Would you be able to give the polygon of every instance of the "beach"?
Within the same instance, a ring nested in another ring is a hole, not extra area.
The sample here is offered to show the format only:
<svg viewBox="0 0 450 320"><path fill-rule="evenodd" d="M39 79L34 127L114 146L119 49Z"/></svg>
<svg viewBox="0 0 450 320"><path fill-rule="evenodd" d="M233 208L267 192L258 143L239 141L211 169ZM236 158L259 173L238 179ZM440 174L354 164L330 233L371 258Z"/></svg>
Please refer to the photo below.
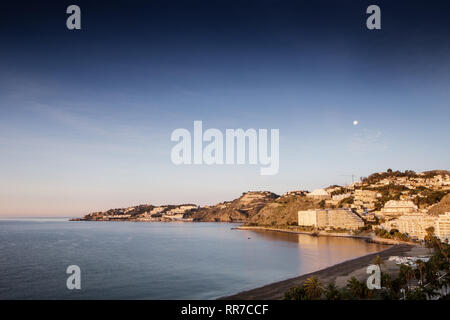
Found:
<svg viewBox="0 0 450 320"><path fill-rule="evenodd" d="M379 252L366 255L340 263L324 269L270 284L250 290L241 292L230 296L219 298L226 300L279 300L284 298L284 294L292 287L301 285L306 279L312 276L317 276L325 286L329 283L334 282L338 285L345 282L344 280L353 276L359 277L364 276L367 278L365 271L368 265L372 264L373 259L378 255L384 260L388 259L391 256L407 256L411 254L415 254L414 250L417 246L404 244L398 244ZM396 268L391 267L390 270L393 274Z"/></svg>

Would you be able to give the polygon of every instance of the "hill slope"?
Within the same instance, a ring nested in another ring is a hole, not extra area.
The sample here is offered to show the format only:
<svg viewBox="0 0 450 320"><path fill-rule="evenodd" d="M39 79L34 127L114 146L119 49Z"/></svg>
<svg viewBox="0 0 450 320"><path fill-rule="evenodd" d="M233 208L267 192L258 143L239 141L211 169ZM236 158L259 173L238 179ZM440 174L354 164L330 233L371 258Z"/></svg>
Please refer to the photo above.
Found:
<svg viewBox="0 0 450 320"><path fill-rule="evenodd" d="M429 209L428 214L436 216L442 214L447 213L445 212L450 212L450 194L448 194L442 198L440 202L434 205Z"/></svg>
<svg viewBox="0 0 450 320"><path fill-rule="evenodd" d="M186 214L183 218L191 218L195 221L224 222L229 222L246 221L255 215L264 207L279 197L278 195L267 191L265 192L249 192L243 193L241 197L232 201L220 203L216 205L208 207L203 207L196 211Z"/></svg>
<svg viewBox="0 0 450 320"><path fill-rule="evenodd" d="M303 195L285 195L266 205L254 216L249 219L250 224L267 225L284 225L293 224L298 221L298 210L305 210L319 207L319 201L315 200Z"/></svg>

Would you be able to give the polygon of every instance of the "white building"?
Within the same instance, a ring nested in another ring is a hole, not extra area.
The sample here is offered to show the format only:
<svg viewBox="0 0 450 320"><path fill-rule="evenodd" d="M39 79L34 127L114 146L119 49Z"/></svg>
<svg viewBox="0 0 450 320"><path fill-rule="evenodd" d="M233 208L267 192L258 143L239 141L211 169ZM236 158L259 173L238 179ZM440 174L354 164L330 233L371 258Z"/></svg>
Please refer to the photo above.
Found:
<svg viewBox="0 0 450 320"><path fill-rule="evenodd" d="M437 217L421 213L408 213L403 215L396 219L388 221L382 224L381 227L389 231L392 229L396 229L402 233L406 233L413 237L423 240L426 234L427 234L426 229L430 227L434 227L435 231L435 235L442 241L444 241L448 238L450 242L450 212L440 215Z"/></svg>
<svg viewBox="0 0 450 320"><path fill-rule="evenodd" d="M298 211L298 225L303 226L312 226L320 228L341 228L345 229L354 230L364 226L364 223L361 218L354 213L348 209L326 209L324 210L312 210Z"/></svg>
<svg viewBox="0 0 450 320"><path fill-rule="evenodd" d="M384 216L394 216L392 217L400 216L407 213L412 213L417 212L418 207L411 201L401 200L391 200L387 202L381 210L380 214Z"/></svg>
<svg viewBox="0 0 450 320"><path fill-rule="evenodd" d="M446 213L441 215L440 214L436 222L435 231L436 236L440 238L441 241L444 241L448 239L450 242L450 211Z"/></svg>
<svg viewBox="0 0 450 320"><path fill-rule="evenodd" d="M380 227L389 231L392 229L397 229L399 232L408 234L412 237L415 237L423 240L426 234L426 229L430 227L435 227L436 222L437 218L435 217L420 213L407 213L396 219L385 222Z"/></svg>
<svg viewBox="0 0 450 320"><path fill-rule="evenodd" d="M331 199L331 196L326 190L322 189L315 189L315 190L307 194L307 196L315 199L326 200Z"/></svg>

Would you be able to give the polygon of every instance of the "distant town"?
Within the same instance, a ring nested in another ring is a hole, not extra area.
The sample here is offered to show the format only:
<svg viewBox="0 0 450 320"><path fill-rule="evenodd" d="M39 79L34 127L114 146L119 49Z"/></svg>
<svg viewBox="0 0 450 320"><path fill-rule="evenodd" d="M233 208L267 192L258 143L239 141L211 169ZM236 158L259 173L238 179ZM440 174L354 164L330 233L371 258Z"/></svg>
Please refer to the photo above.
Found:
<svg viewBox="0 0 450 320"><path fill-rule="evenodd" d="M268 191L253 191L245 192L237 199L220 203L216 205L202 207L192 204L154 206L148 204L91 213L78 220L97 221L133 221L140 222L173 221L196 222L206 221L215 222L242 222L246 226L272 227L317 232L363 235L374 234L380 238L408 241L423 240L431 226L436 236L443 241L450 239L450 172L445 170L437 170L419 173L409 170L402 172L389 169L385 172L375 173L349 185L343 186L335 185L309 192L305 190L290 191L280 196Z"/></svg>

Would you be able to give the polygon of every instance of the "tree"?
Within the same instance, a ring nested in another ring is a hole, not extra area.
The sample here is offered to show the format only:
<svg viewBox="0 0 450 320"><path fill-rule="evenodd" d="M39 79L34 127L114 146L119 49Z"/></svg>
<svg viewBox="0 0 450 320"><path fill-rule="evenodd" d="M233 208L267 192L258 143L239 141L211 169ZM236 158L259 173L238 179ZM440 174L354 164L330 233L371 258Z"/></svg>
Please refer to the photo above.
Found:
<svg viewBox="0 0 450 320"><path fill-rule="evenodd" d="M408 291L406 295L406 300L427 300L427 297L425 291L420 288L416 288L416 289Z"/></svg>
<svg viewBox="0 0 450 320"><path fill-rule="evenodd" d="M325 296L327 300L341 300L342 296L340 292L334 283L329 283L325 291Z"/></svg>
<svg viewBox="0 0 450 320"><path fill-rule="evenodd" d="M403 284L407 284L408 290L410 286L410 282L414 277L415 279L415 274L414 270L410 266L402 264L400 267L399 276L402 280Z"/></svg>
<svg viewBox="0 0 450 320"><path fill-rule="evenodd" d="M428 248L433 248L434 226L433 228L432 226L425 229L426 233L425 238L424 236L425 246Z"/></svg>
<svg viewBox="0 0 450 320"><path fill-rule="evenodd" d="M377 255L372 262L372 263L376 265L380 268L380 273L381 271L381 265L385 264L384 263L380 256L378 255Z"/></svg>
<svg viewBox="0 0 450 320"><path fill-rule="evenodd" d="M424 285L424 276L426 267L425 262L419 259L416 263L417 265L417 269L419 274L419 278L422 286Z"/></svg>
<svg viewBox="0 0 450 320"><path fill-rule="evenodd" d="M290 288L288 292L285 293L285 295L284 299L287 300L307 300L307 297L304 289L302 285L301 287L294 287Z"/></svg>
<svg viewBox="0 0 450 320"><path fill-rule="evenodd" d="M326 208L325 207L325 203L326 205L325 200L321 200L319 203L319 207L322 209Z"/></svg>
<svg viewBox="0 0 450 320"><path fill-rule="evenodd" d="M392 280L389 274L387 273L381 272L381 284L382 288L385 288L389 290L392 290L393 286L392 285Z"/></svg>
<svg viewBox="0 0 450 320"><path fill-rule="evenodd" d="M346 287L355 298L361 299L365 297L366 295L366 289L367 287L357 279L354 277L353 277L348 280Z"/></svg>
<svg viewBox="0 0 450 320"><path fill-rule="evenodd" d="M314 277L307 278L303 286L305 292L307 297L311 300L315 300L320 298L324 290L322 284L318 278L313 276Z"/></svg>

